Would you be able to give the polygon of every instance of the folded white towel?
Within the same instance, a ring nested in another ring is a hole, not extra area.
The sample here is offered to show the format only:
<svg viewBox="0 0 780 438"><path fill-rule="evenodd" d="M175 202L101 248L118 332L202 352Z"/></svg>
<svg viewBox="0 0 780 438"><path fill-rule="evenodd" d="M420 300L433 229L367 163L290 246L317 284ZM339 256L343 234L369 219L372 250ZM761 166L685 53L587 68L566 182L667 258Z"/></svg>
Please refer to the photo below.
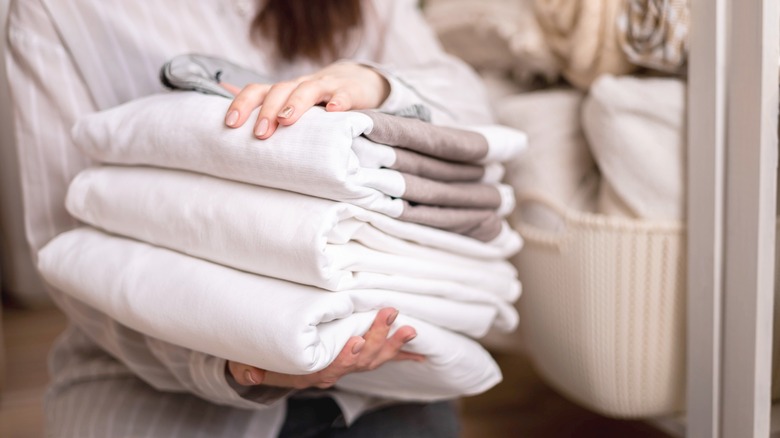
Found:
<svg viewBox="0 0 780 438"><path fill-rule="evenodd" d="M382 167L367 167L387 164L367 159L365 166L353 149L353 142L364 136L408 149L418 157L424 156L460 163L482 164L507 160L525 148L525 135L518 131L495 125L456 130L378 113L344 112L329 113L318 107L308 110L293 126L280 128L269 140L258 140L253 136L251 122L235 130L225 127L223 122L230 100L194 93L178 92L145 97L108 110L84 116L75 126L73 132L74 141L91 157L102 162L125 164L141 164L189 170L263 186L278 188L329 199L348 202L404 220L442 228L486 241L495 240L502 228L502 217L514 208L513 192L507 185L472 182L445 182L421 176ZM406 169L430 168L412 159L417 164L407 164ZM495 179L494 171L488 171L482 178ZM444 171L448 176L459 172Z"/></svg>
<svg viewBox="0 0 780 438"><path fill-rule="evenodd" d="M468 250L476 245L486 252L496 249L473 239L431 228L403 222L348 204L181 171L153 168L104 166L85 170L74 179L69 188L66 203L69 212L82 221L114 233L130 237L250 272L319 287L333 291L355 289L385 289L435 295L457 300L490 303L498 307L509 322L514 320L514 307L509 303L518 297L520 290L515 268L504 259L467 257ZM451 248L433 249L437 242L427 236L442 234L450 240ZM375 222L391 224L383 230L374 226ZM392 235L398 229L408 230L408 234ZM459 246L462 254L452 253L449 249ZM418 243L403 238L414 234Z"/></svg>
<svg viewBox="0 0 780 438"><path fill-rule="evenodd" d="M396 305L401 314L393 326L412 325L419 335L404 348L428 357L424 363L394 362L360 376L345 378L339 385L352 390L389 398L428 400L454 397L485 391L500 381L500 371L490 355L475 341L439 327L461 328L471 332L472 327L490 325L485 306L460 304L430 297L387 292L376 298L370 290L349 292L327 293L315 288L245 273L144 243L105 234L90 228L81 228L61 234L39 252L39 268L47 282L64 292L109 315L121 323L150 336L220 357L280 372L301 374L315 372L331 363L351 336L360 335L368 330L377 308Z"/></svg>

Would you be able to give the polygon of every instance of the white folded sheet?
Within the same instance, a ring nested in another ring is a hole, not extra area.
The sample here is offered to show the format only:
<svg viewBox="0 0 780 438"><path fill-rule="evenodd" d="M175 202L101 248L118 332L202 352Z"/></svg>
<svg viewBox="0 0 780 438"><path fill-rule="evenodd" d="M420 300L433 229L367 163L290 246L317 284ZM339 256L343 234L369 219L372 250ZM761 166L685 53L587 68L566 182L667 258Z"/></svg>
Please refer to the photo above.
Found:
<svg viewBox="0 0 780 438"><path fill-rule="evenodd" d="M514 208L514 196L510 186L477 182L437 181L383 167L369 167L386 164L374 154L353 151L353 141L359 138L364 150L367 143L361 135L395 137L395 125L411 122L392 123L378 130L374 120L388 120L381 116L360 112L327 112L318 107L310 109L292 126L282 127L268 140L257 140L252 133L252 122L234 130L224 126L223 120L230 100L196 93L178 92L145 97L108 110L88 115L78 121L73 130L74 142L86 153L97 161L118 164L139 164L188 170L263 186L277 188L324 198L347 202L400 219L454 231L484 241L495 240L502 228L502 218ZM416 129L399 130L400 140L428 140L429 134L442 132L432 144L418 145L417 156L423 156L420 150L446 156L452 143L453 162L462 157L476 159L481 164L510 159L525 148L525 134L499 125L475 127L465 130L437 127L420 122ZM468 145L461 137L469 135L480 141L480 146L467 151L455 147L457 143ZM494 179L496 172L487 169L483 178ZM371 164L360 163L362 156Z"/></svg>
<svg viewBox="0 0 780 438"><path fill-rule="evenodd" d="M153 337L219 357L285 373L302 374L316 372L331 363L351 336L363 334L369 327L378 308L395 305L401 313L393 326L412 325L419 335L404 348L427 356L422 364L405 361L388 363L378 370L341 380L340 386L356 391L389 398L428 400L456 397L485 391L501 380L500 371L490 355L475 341L440 327L466 329L491 324L483 306L460 304L432 297L386 292L382 297L374 297L371 290L331 293L310 287L242 272L144 243L110 235L85 227L61 234L39 252L39 270L51 285L116 319L120 323Z"/></svg>
<svg viewBox="0 0 780 438"><path fill-rule="evenodd" d="M486 252L495 248L461 235L446 233L453 245L463 242L462 255L426 246L430 234L442 234L441 230L398 221L351 205L280 190L250 185L183 171L138 167L105 166L84 170L71 182L66 200L68 211L78 219L102 229L250 272L336 291L354 289L384 289L435 295L457 300L488 303L497 307L503 316L501 326L513 328L516 316L512 303L521 291L515 268L504 259L477 258L464 255L471 246L481 246ZM372 224L377 219L414 232L422 245L393 235L392 225L384 232Z"/></svg>

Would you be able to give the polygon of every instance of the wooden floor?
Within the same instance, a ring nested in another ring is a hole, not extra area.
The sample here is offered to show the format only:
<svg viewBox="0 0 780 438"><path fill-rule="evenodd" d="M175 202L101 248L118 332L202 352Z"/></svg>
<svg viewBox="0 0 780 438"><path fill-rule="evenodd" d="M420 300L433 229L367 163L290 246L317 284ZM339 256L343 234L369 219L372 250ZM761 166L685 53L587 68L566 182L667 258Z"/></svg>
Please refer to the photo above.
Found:
<svg viewBox="0 0 780 438"><path fill-rule="evenodd" d="M543 438L618 438L662 438L668 436L645 423L607 419L580 408L555 393L540 380L527 360L517 355L495 355L506 377L501 384L482 395L465 399L462 403L464 438L538 437ZM42 436L42 420L41 401L47 378L45 359L48 347L65 325L65 318L55 309L49 309L32 311L5 307L2 313L2 324L5 347L5 377L0 395L0 437L21 438Z"/></svg>

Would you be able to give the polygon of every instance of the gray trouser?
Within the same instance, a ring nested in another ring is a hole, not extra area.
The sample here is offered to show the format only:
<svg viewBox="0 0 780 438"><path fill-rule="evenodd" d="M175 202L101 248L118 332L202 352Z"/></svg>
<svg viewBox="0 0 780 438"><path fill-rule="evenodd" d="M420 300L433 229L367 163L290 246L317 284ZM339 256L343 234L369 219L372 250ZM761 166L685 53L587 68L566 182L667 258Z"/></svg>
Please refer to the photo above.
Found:
<svg viewBox="0 0 780 438"><path fill-rule="evenodd" d="M457 438L459 434L459 420L454 402L442 402L426 404L408 403L388 406L365 413L349 427L344 427L339 407L330 397L312 399L288 399L288 409L286 419L279 438L306 438L310 437L329 438Z"/></svg>

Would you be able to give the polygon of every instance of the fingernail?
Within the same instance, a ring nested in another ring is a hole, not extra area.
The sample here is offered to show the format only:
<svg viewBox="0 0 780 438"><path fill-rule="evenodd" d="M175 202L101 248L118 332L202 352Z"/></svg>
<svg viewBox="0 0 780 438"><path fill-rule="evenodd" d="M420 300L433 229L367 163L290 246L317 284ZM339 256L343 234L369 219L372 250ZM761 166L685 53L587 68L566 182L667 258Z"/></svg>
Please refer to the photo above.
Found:
<svg viewBox="0 0 780 438"><path fill-rule="evenodd" d="M395 310L392 314L388 316L387 321L387 325L392 325L396 319L398 315L398 310Z"/></svg>
<svg viewBox="0 0 780 438"><path fill-rule="evenodd" d="M226 125L231 126L235 126L238 120L239 116L239 112L235 110L231 110L227 115L225 121Z"/></svg>
<svg viewBox="0 0 780 438"><path fill-rule="evenodd" d="M268 119L264 118L259 122L255 130L255 134L258 138L259 137L263 135L267 132L269 126L269 122Z"/></svg>
<svg viewBox="0 0 780 438"><path fill-rule="evenodd" d="M258 383L254 378L250 370L246 370L245 369L244 374L245 379L253 384L257 384Z"/></svg>
<svg viewBox="0 0 780 438"><path fill-rule="evenodd" d="M358 341L353 347L352 350L353 354L357 354L362 350L365 343L365 340L360 340L362 341Z"/></svg>
<svg viewBox="0 0 780 438"><path fill-rule="evenodd" d="M290 117L293 115L294 109L292 106L286 106L279 112L278 117L281 118L285 119Z"/></svg>
<svg viewBox="0 0 780 438"><path fill-rule="evenodd" d="M416 338L417 334L415 333L414 333L404 338L403 342L406 343L407 343Z"/></svg>

